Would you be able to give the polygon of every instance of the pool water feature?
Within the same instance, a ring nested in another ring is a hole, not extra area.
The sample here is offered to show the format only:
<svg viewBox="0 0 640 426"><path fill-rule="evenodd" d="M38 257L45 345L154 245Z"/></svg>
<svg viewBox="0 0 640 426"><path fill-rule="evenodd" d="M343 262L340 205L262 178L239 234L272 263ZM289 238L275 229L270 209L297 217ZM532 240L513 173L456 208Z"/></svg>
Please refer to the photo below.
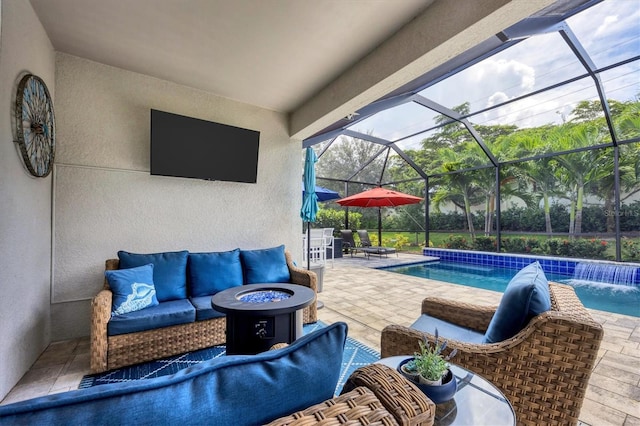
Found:
<svg viewBox="0 0 640 426"><path fill-rule="evenodd" d="M383 269L392 272L418 277L457 284L494 291L503 292L511 279L517 273L518 269L482 265L464 264L452 262L440 261L436 262L428 262L403 266L388 267ZM547 280L572 285L577 295L585 307L598 310L640 317L640 286L634 285L620 285L576 279L572 276L556 273L545 273Z"/></svg>
<svg viewBox="0 0 640 426"><path fill-rule="evenodd" d="M577 280L594 282L609 283L630 286L635 286L639 284L635 281L638 275L638 267L622 265L602 263L578 263L575 269L573 279Z"/></svg>

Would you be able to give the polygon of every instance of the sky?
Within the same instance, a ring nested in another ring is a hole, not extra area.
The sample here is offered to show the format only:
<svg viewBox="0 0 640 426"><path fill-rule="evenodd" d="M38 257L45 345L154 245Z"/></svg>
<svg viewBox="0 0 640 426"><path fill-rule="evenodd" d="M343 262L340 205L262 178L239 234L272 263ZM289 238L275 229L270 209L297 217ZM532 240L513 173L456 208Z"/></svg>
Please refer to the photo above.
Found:
<svg viewBox="0 0 640 426"><path fill-rule="evenodd" d="M420 94L449 108L469 101L472 113L540 89L587 72L558 33L551 33L532 37L424 90ZM640 0L606 0L566 21L597 67L604 67L625 59L640 55ZM545 124L559 124L571 118L570 113L578 102L584 100L598 100L598 95L592 78L588 77L571 84L509 104L473 117L469 120L475 124L493 125L498 124L514 124L521 128L539 126ZM434 125L433 118L438 114L415 104L406 104L380 113L355 125L352 129L391 140L395 140ZM622 101L637 100L640 93L640 60L600 74L607 98ZM422 134L410 140L398 144L403 149L415 148L427 134Z"/></svg>

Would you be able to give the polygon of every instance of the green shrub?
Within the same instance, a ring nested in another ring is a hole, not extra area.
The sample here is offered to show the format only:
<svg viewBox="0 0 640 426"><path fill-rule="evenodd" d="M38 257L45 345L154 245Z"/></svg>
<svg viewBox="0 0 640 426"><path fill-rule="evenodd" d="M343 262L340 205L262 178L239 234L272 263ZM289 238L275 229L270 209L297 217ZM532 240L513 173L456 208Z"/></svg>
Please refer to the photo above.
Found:
<svg viewBox="0 0 640 426"><path fill-rule="evenodd" d="M495 237L481 236L477 236L473 243L473 249L480 251L496 251L497 241Z"/></svg>
<svg viewBox="0 0 640 426"><path fill-rule="evenodd" d="M432 212L429 216L429 228L433 230L449 231L462 230L467 229L466 220L463 214L455 212L443 213Z"/></svg>
<svg viewBox="0 0 640 426"><path fill-rule="evenodd" d="M472 248L468 241L465 237L457 235L450 235L447 240L445 240L444 244L444 248L452 249L456 249L469 250Z"/></svg>
<svg viewBox="0 0 640 426"><path fill-rule="evenodd" d="M510 253L526 253L539 252L540 244L538 240L534 238L522 237L518 237L514 238L503 238L501 241L501 245L502 251Z"/></svg>
<svg viewBox="0 0 640 426"><path fill-rule="evenodd" d="M596 259L604 259L606 255L604 255L608 245L607 241L593 238L595 239L580 239L573 241L573 257Z"/></svg>
<svg viewBox="0 0 640 426"><path fill-rule="evenodd" d="M633 261L640 261L640 244L632 240L623 237L621 243L622 249L624 256L624 260Z"/></svg>
<svg viewBox="0 0 640 426"><path fill-rule="evenodd" d="M334 236L340 236L340 230L344 228L345 215L344 211L327 208L320 208L317 214L316 222L312 224L312 228L334 228ZM349 227L352 229L361 229L362 214L357 212L349 212Z"/></svg>
<svg viewBox="0 0 640 426"><path fill-rule="evenodd" d="M565 257L596 259L605 259L606 257L605 253L607 249L608 245L607 241L593 238L591 239L578 239L574 240L553 238L546 241L546 253L550 255Z"/></svg>
<svg viewBox="0 0 640 426"><path fill-rule="evenodd" d="M383 246L393 246L397 250L401 250L402 248L410 245L410 241L409 238L402 234L395 234L393 239L391 239L387 240L383 238Z"/></svg>
<svg viewBox="0 0 640 426"><path fill-rule="evenodd" d="M555 256L559 256L560 246L560 245L562 241L558 238L552 238L547 240L545 244L547 248L546 253Z"/></svg>

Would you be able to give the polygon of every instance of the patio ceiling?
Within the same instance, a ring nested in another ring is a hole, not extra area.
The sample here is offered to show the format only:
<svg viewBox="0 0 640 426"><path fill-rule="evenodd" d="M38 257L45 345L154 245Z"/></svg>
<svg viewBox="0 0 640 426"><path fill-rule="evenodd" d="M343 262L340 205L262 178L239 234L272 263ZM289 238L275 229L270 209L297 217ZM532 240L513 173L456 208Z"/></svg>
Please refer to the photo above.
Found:
<svg viewBox="0 0 640 426"><path fill-rule="evenodd" d="M184 85L242 102L288 114L290 136L295 140L304 139L345 115L385 95L492 35L543 9L549 14L560 13L588 0L455 0L320 0L310 1L288 0L135 0L29 0L57 51Z"/></svg>
<svg viewBox="0 0 640 426"><path fill-rule="evenodd" d="M282 112L292 111L431 5L433 0L376 1L301 0L30 0L56 50L84 58L192 87L246 103Z"/></svg>

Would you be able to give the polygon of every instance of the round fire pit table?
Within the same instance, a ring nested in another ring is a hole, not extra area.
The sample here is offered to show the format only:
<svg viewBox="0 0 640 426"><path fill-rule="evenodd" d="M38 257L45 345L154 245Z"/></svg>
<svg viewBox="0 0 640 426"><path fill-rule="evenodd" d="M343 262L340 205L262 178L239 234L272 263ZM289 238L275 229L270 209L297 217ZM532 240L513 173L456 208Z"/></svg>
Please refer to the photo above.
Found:
<svg viewBox="0 0 640 426"><path fill-rule="evenodd" d="M217 310L226 314L226 351L227 355L238 354L256 354L267 350L276 343L290 343L302 335L302 309L311 304L315 299L315 292L307 287L288 283L270 283L268 284L253 284L234 287L227 289L216 294L212 297L212 307Z"/></svg>

